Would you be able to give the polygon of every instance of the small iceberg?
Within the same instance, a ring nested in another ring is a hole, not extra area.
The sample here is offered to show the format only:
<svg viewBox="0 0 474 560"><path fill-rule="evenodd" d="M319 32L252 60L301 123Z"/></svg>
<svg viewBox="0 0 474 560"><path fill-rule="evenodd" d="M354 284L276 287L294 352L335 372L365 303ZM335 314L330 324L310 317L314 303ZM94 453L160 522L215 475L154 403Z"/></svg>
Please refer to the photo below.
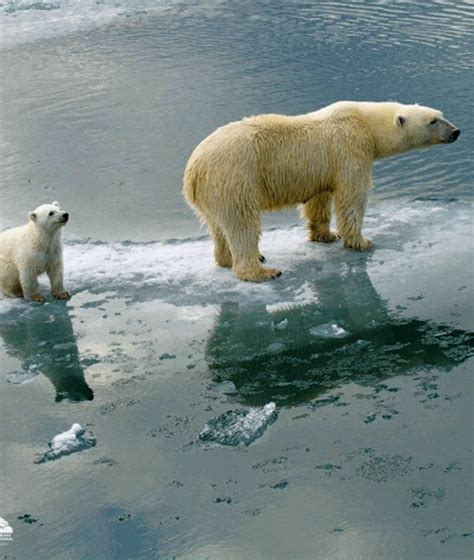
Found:
<svg viewBox="0 0 474 560"><path fill-rule="evenodd" d="M90 448L96 446L96 439L93 437L86 437L85 431L80 424L74 423L68 431L56 435L49 444L49 448L44 455L34 462L37 463L41 463L58 459L63 456Z"/></svg>
<svg viewBox="0 0 474 560"><path fill-rule="evenodd" d="M207 442L214 442L223 445L234 446L250 444L263 435L268 426L276 419L277 415L275 402L271 402L259 408L230 410L216 417L210 419L199 434L199 440Z"/></svg>

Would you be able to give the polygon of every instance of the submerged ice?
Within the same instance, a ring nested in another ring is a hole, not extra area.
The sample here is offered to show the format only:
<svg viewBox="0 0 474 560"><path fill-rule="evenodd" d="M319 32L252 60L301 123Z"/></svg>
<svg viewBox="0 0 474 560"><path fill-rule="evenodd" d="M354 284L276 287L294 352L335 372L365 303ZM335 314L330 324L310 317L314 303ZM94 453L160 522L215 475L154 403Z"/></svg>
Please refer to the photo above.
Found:
<svg viewBox="0 0 474 560"><path fill-rule="evenodd" d="M337 338L346 336L348 334L345 329L336 324L330 323L326 323L310 328L310 333L314 336L324 338Z"/></svg>
<svg viewBox="0 0 474 560"><path fill-rule="evenodd" d="M49 444L49 448L43 456L39 458L36 462L41 463L58 459L63 456L67 455L87 449L96 445L96 439L91 436L86 436L86 433L83 427L79 423L74 423L69 430L56 435Z"/></svg>
<svg viewBox="0 0 474 560"><path fill-rule="evenodd" d="M270 402L262 407L246 410L242 409L230 410L216 417L210 419L199 435L199 439L206 442L212 442L227 446L249 445L263 435L268 426L276 419L277 415L276 406L274 402Z"/></svg>

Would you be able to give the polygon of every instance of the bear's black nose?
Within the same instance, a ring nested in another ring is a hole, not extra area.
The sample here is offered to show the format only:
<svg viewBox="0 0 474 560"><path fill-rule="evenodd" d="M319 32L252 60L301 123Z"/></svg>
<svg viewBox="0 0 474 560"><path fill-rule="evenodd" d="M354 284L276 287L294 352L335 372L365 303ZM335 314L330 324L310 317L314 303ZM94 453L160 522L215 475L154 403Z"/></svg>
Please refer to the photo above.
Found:
<svg viewBox="0 0 474 560"><path fill-rule="evenodd" d="M452 133L451 135L452 137L452 141L455 141L459 136L461 132L459 129L455 129Z"/></svg>
<svg viewBox="0 0 474 560"><path fill-rule="evenodd" d="M69 215L68 213L64 213L63 216L64 220L67 221L68 221Z"/></svg>

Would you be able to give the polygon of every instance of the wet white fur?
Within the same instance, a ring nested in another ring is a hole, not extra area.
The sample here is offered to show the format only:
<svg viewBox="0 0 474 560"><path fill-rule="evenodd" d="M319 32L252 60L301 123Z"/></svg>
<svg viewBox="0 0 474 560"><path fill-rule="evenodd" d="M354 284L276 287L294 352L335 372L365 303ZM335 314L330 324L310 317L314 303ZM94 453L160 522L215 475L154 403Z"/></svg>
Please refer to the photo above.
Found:
<svg viewBox="0 0 474 560"><path fill-rule="evenodd" d="M66 223L58 201L51 204L44 204L29 213L29 221L26 225L8 230L0 234L0 286L4 294L11 297L22 297L36 301L43 301L44 297L39 292L38 276L44 273L48 275L51 285L51 292L57 299L66 299L70 296L63 286L62 234L60 229Z"/></svg>

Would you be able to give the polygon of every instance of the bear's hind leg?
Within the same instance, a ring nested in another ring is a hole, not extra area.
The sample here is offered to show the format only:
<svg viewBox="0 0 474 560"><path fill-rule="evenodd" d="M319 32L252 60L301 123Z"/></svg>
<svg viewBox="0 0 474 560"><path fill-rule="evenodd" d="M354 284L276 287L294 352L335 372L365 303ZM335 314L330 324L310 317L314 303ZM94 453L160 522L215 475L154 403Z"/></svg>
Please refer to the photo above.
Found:
<svg viewBox="0 0 474 560"><path fill-rule="evenodd" d="M214 243L214 257L218 265L223 267L232 268L233 261L231 252L225 236L221 228L212 224L208 222L208 227Z"/></svg>
<svg viewBox="0 0 474 560"><path fill-rule="evenodd" d="M244 281L257 282L261 282L275 278L281 275L281 271L273 268L262 267L258 244L260 236L260 217L255 217L252 219L230 224L225 229L225 234L228 241L232 255L233 265L233 271L236 277Z"/></svg>
<svg viewBox="0 0 474 560"><path fill-rule="evenodd" d="M19 282L19 281L15 283L9 282L5 283L5 282L1 284L2 291L6 296L11 297L23 298L24 296L23 291Z"/></svg>
<svg viewBox="0 0 474 560"><path fill-rule="evenodd" d="M330 230L330 226L333 197L332 191L325 191L318 194L305 203L302 207L301 214L302 218L306 219L309 237L309 240L313 242L331 242L338 239L338 235Z"/></svg>
<svg viewBox="0 0 474 560"><path fill-rule="evenodd" d="M23 293L18 272L16 268L10 263L6 260L0 257L0 283L1 291L8 297L23 297Z"/></svg>

